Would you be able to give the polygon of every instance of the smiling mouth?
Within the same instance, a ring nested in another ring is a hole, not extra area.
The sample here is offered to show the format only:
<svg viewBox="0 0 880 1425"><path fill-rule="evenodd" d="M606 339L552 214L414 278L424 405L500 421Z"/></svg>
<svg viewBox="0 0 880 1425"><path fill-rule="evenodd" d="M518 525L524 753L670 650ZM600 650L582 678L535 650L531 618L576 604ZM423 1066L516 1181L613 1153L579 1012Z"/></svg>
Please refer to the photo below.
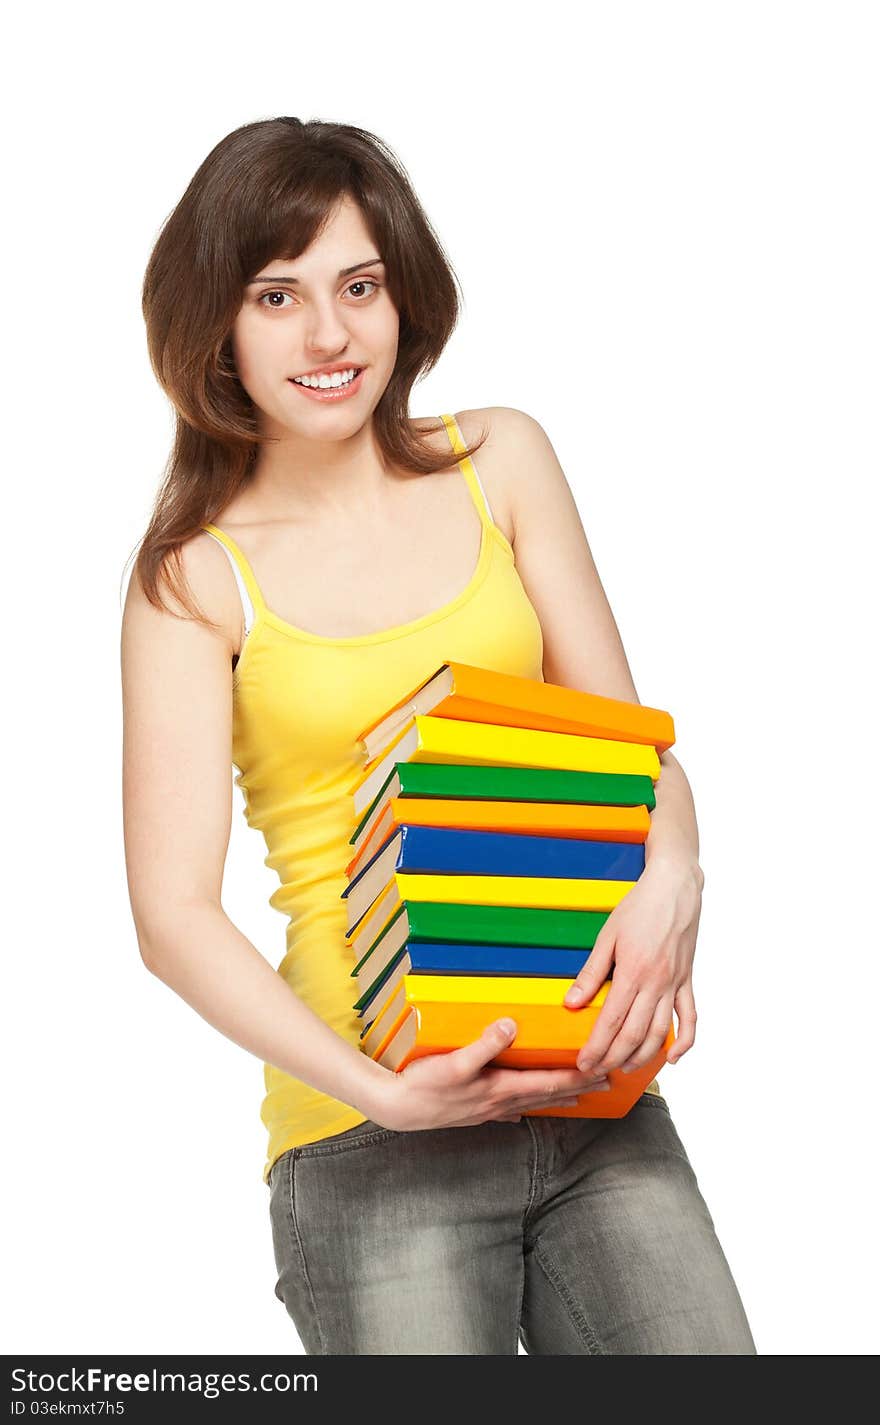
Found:
<svg viewBox="0 0 880 1425"><path fill-rule="evenodd" d="M307 384L303 378L288 378L289 383L307 397L317 401L333 403L349 398L360 390L365 367L346 368L355 372L354 376L345 380L336 380L332 377L325 376L316 379L315 384Z"/></svg>
<svg viewBox="0 0 880 1425"><path fill-rule="evenodd" d="M353 366L329 373L322 372L306 373L302 376L289 378L294 384L305 385L310 389L336 389L351 384L361 373L364 368Z"/></svg>

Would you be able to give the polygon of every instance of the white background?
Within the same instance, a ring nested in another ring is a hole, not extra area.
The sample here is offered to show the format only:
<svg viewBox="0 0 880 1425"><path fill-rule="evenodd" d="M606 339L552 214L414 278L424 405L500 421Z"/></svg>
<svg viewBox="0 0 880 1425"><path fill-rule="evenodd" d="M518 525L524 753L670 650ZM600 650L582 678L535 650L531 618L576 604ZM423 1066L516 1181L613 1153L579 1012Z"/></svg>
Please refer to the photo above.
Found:
<svg viewBox="0 0 880 1425"><path fill-rule="evenodd" d="M673 711L679 756L696 796L706 886L695 968L698 1041L660 1080L746 1305L760 1354L876 1352L877 775L878 189L878 11L871 3L743 3L509 4L215 4L47 7L7 22L5 290L4 786L7 827L4 981L3 1345L6 1352L298 1352L300 1339L277 1297L265 1184L261 1064L216 1031L142 966L129 912L122 845L119 637L123 569L144 528L171 440L171 413L149 370L139 298L143 270L159 228L209 149L235 126L284 113L354 123L380 134L400 155L464 286L465 311L438 369L413 393L413 416L495 404L523 408L543 424L567 473L644 702ZM223 902L234 921L276 965L283 954L284 920L266 904L276 882L237 791Z"/></svg>

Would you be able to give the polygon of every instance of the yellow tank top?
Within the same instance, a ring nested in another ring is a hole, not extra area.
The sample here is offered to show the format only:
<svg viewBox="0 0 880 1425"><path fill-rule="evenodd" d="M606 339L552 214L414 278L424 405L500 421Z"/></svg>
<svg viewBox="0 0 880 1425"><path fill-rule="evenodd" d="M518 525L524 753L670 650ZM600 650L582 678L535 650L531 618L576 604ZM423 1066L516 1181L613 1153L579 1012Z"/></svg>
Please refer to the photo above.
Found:
<svg viewBox="0 0 880 1425"><path fill-rule="evenodd" d="M245 604L246 637L233 671L232 760L244 798L247 823L263 832L268 850L265 861L281 878L269 904L287 916L286 953L277 969L300 998L341 1036L358 1048L362 1022L355 1012L351 954L345 942L346 910L341 894L349 882L344 869L351 855L349 840L356 822L350 788L364 763L359 732L449 659L542 680L543 642L539 620L516 571L512 547L495 522L472 460L458 461L481 521L480 554L470 582L451 602L414 620L375 633L335 638L314 635L289 623L267 608L250 564L231 537L212 523L202 527L227 547ZM287 1149L321 1140L365 1121L365 1114L264 1063L265 1096L260 1111L269 1139L262 1180L267 1183L273 1162ZM455 454L466 448L453 415L442 416Z"/></svg>

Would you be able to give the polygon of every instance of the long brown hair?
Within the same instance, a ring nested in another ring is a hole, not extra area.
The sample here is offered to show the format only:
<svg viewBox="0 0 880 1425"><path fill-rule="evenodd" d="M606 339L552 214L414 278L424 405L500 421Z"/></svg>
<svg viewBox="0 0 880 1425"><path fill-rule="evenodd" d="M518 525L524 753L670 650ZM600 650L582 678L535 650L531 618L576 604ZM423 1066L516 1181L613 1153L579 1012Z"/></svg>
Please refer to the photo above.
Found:
<svg viewBox="0 0 880 1425"><path fill-rule="evenodd" d="M135 566L148 600L161 609L160 579L195 619L216 627L197 605L181 567L179 548L222 510L251 477L260 443L254 405L235 373L230 334L248 280L272 259L297 258L311 243L344 195L356 201L386 266L388 289L399 315L399 344L395 368L372 417L381 457L392 466L426 474L452 467L465 454L475 454L489 434L459 455L431 450L427 438L443 425L416 432L408 422L409 395L415 381L435 366L458 320L460 308L456 276L397 156L374 134L350 125L280 116L240 126L220 141L203 161L161 229L145 269L142 303L151 368L177 413L174 441Z"/></svg>

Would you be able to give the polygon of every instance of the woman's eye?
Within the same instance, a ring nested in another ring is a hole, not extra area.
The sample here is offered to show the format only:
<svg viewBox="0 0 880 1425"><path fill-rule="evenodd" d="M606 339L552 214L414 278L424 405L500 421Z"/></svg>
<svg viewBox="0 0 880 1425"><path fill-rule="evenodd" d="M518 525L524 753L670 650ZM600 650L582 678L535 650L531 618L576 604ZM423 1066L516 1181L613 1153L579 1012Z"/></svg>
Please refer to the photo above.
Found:
<svg viewBox="0 0 880 1425"><path fill-rule="evenodd" d="M350 291L354 288L368 286L378 290L379 284L371 279L359 279L351 284L348 289Z"/></svg>
<svg viewBox="0 0 880 1425"><path fill-rule="evenodd" d="M267 298L286 297L291 295L279 289L274 289L264 292L258 299L258 305L264 305L273 310L284 310L283 304L275 301L267 302ZM370 279L359 279L349 285L347 290L351 293L354 289L367 287L378 290L380 284ZM363 296L357 299L363 301Z"/></svg>
<svg viewBox="0 0 880 1425"><path fill-rule="evenodd" d="M258 301L260 305L264 304L266 298L280 296L280 297L289 296L289 294L279 291L272 290L262 294ZM273 303L269 305L274 309L284 309L278 304Z"/></svg>

